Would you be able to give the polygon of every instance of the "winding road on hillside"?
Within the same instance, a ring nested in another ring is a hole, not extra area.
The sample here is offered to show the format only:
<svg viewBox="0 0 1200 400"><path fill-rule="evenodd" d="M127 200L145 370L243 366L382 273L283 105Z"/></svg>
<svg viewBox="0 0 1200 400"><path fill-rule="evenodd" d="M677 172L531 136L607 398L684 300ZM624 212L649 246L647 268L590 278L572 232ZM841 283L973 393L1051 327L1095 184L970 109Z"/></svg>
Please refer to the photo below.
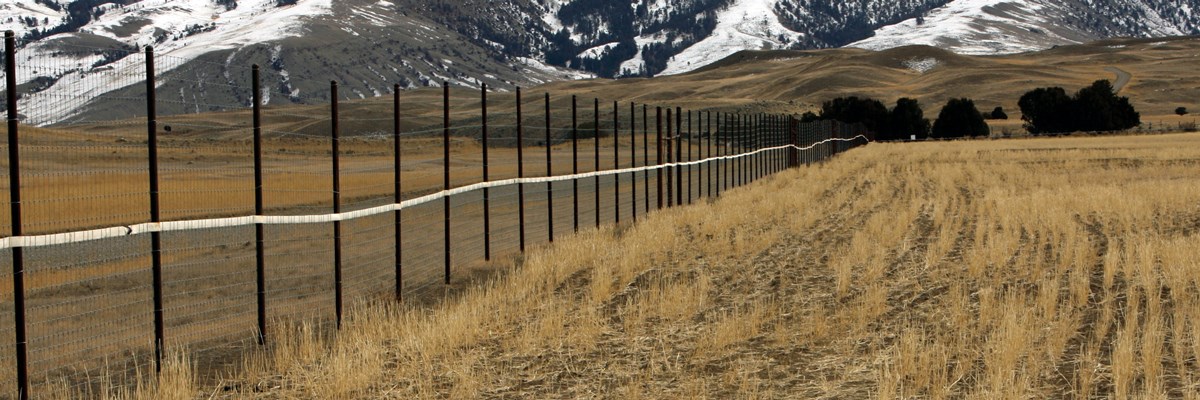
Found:
<svg viewBox="0 0 1200 400"><path fill-rule="evenodd" d="M1117 78L1113 86L1114 93L1120 93L1123 88L1130 82L1132 78L1132 74L1119 68L1109 66L1111 67L1105 67L1106 71L1116 74Z"/></svg>

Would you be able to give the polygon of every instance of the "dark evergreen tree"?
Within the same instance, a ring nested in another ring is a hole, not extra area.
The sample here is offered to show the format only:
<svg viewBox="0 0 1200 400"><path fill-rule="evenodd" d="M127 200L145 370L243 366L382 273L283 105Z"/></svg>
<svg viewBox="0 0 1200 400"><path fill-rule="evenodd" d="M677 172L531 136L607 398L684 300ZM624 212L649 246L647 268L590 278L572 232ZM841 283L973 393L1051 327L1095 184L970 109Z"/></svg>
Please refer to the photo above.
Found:
<svg viewBox="0 0 1200 400"><path fill-rule="evenodd" d="M917 100L908 98L900 98L892 110L888 120L888 128L883 132L877 132L877 137L881 140L907 140L915 136L918 139L924 139L928 137L930 129L930 121L924 117L923 112Z"/></svg>
<svg viewBox="0 0 1200 400"><path fill-rule="evenodd" d="M1004 111L1003 107L998 106L989 115L991 119L1002 120L1007 120L1009 115Z"/></svg>
<svg viewBox="0 0 1200 400"><path fill-rule="evenodd" d="M1098 80L1088 87L1082 89L1073 97L1067 97L1063 88L1039 88L1025 94L1019 102L1028 131L1032 134L1055 133L1063 133L1077 131L1113 131L1129 129L1140 125L1140 115L1130 103L1128 97L1118 97L1108 80Z"/></svg>
<svg viewBox="0 0 1200 400"><path fill-rule="evenodd" d="M887 108L880 101L868 98L860 98L852 96L833 99L823 103L820 118L824 120L835 120L850 124L861 123L871 132L880 133L885 131L889 113Z"/></svg>
<svg viewBox="0 0 1200 400"><path fill-rule="evenodd" d="M1175 109L1175 113L1180 116L1188 115L1188 111L1186 107L1179 107Z"/></svg>
<svg viewBox="0 0 1200 400"><path fill-rule="evenodd" d="M1098 80L1088 87L1081 89L1074 98L1075 110L1076 129L1086 131L1112 131L1128 129L1140 125L1140 114L1136 112L1130 104L1127 97L1118 97L1115 93L1111 84L1108 80Z"/></svg>
<svg viewBox="0 0 1200 400"><path fill-rule="evenodd" d="M932 136L936 138L951 138L968 136L973 137L987 136L990 132L989 128L972 100L965 98L951 99L942 109L932 128Z"/></svg>
<svg viewBox="0 0 1200 400"><path fill-rule="evenodd" d="M1038 88L1023 95L1018 102L1026 130L1031 134L1036 135L1051 133L1064 133L1073 130L1073 124L1071 114L1074 107L1072 100L1061 87L1051 87L1049 88Z"/></svg>

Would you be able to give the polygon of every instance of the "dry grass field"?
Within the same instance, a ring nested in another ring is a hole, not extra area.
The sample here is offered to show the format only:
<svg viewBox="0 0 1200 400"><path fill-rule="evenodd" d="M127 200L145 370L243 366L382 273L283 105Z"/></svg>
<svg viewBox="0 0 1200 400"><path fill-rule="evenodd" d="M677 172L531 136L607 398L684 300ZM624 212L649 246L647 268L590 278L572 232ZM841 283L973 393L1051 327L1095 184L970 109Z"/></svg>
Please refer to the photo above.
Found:
<svg viewBox="0 0 1200 400"><path fill-rule="evenodd" d="M1200 135L1176 135L870 145L823 164L785 172L706 204L658 213L640 224L590 231L496 268L506 271L433 308L364 307L355 311L342 331L330 338L310 323L279 329L275 346L245 360L243 371L216 384L200 383L186 360L175 361L158 382L110 396L130 398L879 398L1197 398L1200 391L1200 195Z"/></svg>

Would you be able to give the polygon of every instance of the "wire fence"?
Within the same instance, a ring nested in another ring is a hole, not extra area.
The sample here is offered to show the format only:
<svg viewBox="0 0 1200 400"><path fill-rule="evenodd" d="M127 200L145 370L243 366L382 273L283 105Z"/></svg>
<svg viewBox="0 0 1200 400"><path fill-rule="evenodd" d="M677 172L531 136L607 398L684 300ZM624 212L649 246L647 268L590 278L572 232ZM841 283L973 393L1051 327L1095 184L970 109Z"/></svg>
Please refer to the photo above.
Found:
<svg viewBox="0 0 1200 400"><path fill-rule="evenodd" d="M456 279L466 279L472 266L604 224L635 222L653 211L690 204L783 170L824 160L870 141L863 128L830 121L804 124L787 115L722 113L564 96L462 89L412 92L342 104L334 81L328 93L302 98L285 84L292 78L269 71L159 56L150 50L62 48L83 63L107 63L103 70L19 58L11 35L6 42L4 88L8 121L0 172L11 212L0 214L0 328L0 343L0 393L26 399L33 384L57 384L86 394L101 377L128 376L157 369L167 348L187 348L195 360L222 360L232 353L271 342L269 324L314 317L339 327L345 308L366 301L417 301Z"/></svg>

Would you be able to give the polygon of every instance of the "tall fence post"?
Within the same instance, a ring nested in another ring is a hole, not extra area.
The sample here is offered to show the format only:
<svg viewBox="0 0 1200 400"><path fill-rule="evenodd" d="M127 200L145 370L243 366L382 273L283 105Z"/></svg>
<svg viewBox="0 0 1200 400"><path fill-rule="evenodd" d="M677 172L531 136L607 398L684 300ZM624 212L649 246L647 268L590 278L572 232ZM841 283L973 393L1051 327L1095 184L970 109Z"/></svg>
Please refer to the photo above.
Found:
<svg viewBox="0 0 1200 400"><path fill-rule="evenodd" d="M720 197L727 183L727 166L728 162L725 158L728 154L726 145L727 141L727 127L726 123L727 115L719 111L716 114L715 137L714 150L720 158L716 165L716 184L714 190L714 196Z"/></svg>
<svg viewBox="0 0 1200 400"><path fill-rule="evenodd" d="M762 139L764 128L764 114L761 113L751 116L751 139L752 151L754 155L751 159L751 182L759 180L762 176L762 165L763 153L758 150L762 150Z"/></svg>
<svg viewBox="0 0 1200 400"><path fill-rule="evenodd" d="M768 121L770 129L768 132L766 146L770 148L775 146L778 140L778 121L777 116L772 114L768 116ZM768 155L767 162L768 174L774 174L778 169L779 159L777 150L771 150Z"/></svg>
<svg viewBox="0 0 1200 400"><path fill-rule="evenodd" d="M593 110L594 122L593 130L594 138L594 172L600 171L600 139L599 116L599 103L598 98L594 98L594 106ZM601 224L601 219L600 215L601 209L601 195L600 178L598 174L593 177L594 193L594 203L595 225L598 230Z"/></svg>
<svg viewBox="0 0 1200 400"><path fill-rule="evenodd" d="M400 84L393 84L393 144L394 150L393 164L394 192L393 201L398 206L402 201L402 173L400 133ZM403 280L402 245L402 210L398 208L394 212L394 295L397 302L402 301Z"/></svg>
<svg viewBox="0 0 1200 400"><path fill-rule="evenodd" d="M662 107L656 107L656 120L657 142L657 164L658 168L656 168L657 178L657 207L660 211L664 207L663 197L663 143L662 120Z"/></svg>
<svg viewBox="0 0 1200 400"><path fill-rule="evenodd" d="M672 109L668 106L666 117L666 133L667 161L669 165L674 163L673 151L674 145L674 133L673 126ZM673 182L674 172L674 165L666 167L666 175L667 207L674 207L674 195L675 187Z"/></svg>
<svg viewBox="0 0 1200 400"><path fill-rule="evenodd" d="M730 139L729 146L729 153L736 158L730 160L730 172L731 178L729 188L734 188L740 186L741 182L741 164L742 158L739 156L741 153L740 145L741 141L741 115L736 113L729 116L729 126L730 130L729 135Z"/></svg>
<svg viewBox="0 0 1200 400"><path fill-rule="evenodd" d="M643 104L642 111L643 123L642 125L643 133L642 137L643 141L643 166L649 166L649 152L648 141L649 135L648 112L648 105ZM649 170L643 172L644 184L644 209L647 215L650 213L650 187L649 183L650 179L650 175Z"/></svg>
<svg viewBox="0 0 1200 400"><path fill-rule="evenodd" d="M675 121L676 123L673 137L675 140L675 155L673 162L677 164L682 161L682 156L683 128L682 119L683 113L680 107L676 107ZM677 165L674 169L676 178L675 183L675 193L676 191L675 202L676 205L683 205L683 168Z"/></svg>
<svg viewBox="0 0 1200 400"><path fill-rule="evenodd" d="M516 139L517 151L518 179L524 178L523 135L522 106L521 89L518 85L515 89L516 121ZM519 242L519 250L523 253L526 247L525 200L524 182L519 180L518 187Z"/></svg>
<svg viewBox="0 0 1200 400"><path fill-rule="evenodd" d="M333 210L335 214L341 214L340 149L340 135L338 101L338 85L336 81L331 81L331 98L332 174ZM343 299L342 270L343 262L342 239L342 224L340 220L334 220L334 271L336 328L340 330L342 325L343 309Z"/></svg>
<svg viewBox="0 0 1200 400"><path fill-rule="evenodd" d="M749 151L753 153L749 160L749 171L750 177L748 181L753 182L757 181L761 175L759 170L761 157L761 153L756 153L760 148L761 122L762 114L749 114L749 127L748 131L750 148Z"/></svg>
<svg viewBox="0 0 1200 400"><path fill-rule="evenodd" d="M789 115L788 120L789 143L792 147L789 148L789 168L797 168L799 165L798 156L799 148L797 120L793 117Z"/></svg>
<svg viewBox="0 0 1200 400"><path fill-rule="evenodd" d="M735 124L737 129L736 134L737 137L736 142L737 164L736 168L737 176L736 186L740 187L746 183L745 178L745 158L743 155L746 149L745 144L745 132L746 130L744 116L740 113L736 115L736 120Z"/></svg>
<svg viewBox="0 0 1200 400"><path fill-rule="evenodd" d="M578 138L577 115L577 98L572 94L572 173L577 175L579 173L578 158ZM578 233L579 229L579 191L578 189L579 179L575 176L572 180L573 190L573 224L574 232Z"/></svg>
<svg viewBox="0 0 1200 400"><path fill-rule="evenodd" d="M763 153L759 152L763 147L763 139L765 132L765 115L762 113L753 116L752 137L753 151L755 151L753 162L753 180L757 181L764 176L763 167Z"/></svg>
<svg viewBox="0 0 1200 400"><path fill-rule="evenodd" d="M790 144L791 116L789 115L779 117L780 130L777 144L782 146ZM782 170L790 168L790 158L789 156L790 152L784 151L780 158L780 165L779 169Z"/></svg>
<svg viewBox="0 0 1200 400"><path fill-rule="evenodd" d="M443 188L447 191L451 189L450 172L450 114L449 83L443 80ZM443 237L444 251L444 284L449 285L451 277L451 219L450 196L446 194L443 198L444 233Z"/></svg>
<svg viewBox="0 0 1200 400"><path fill-rule="evenodd" d="M252 123L254 163L255 209L255 215L264 216L264 206L261 125L261 105L260 66L255 63L252 67ZM257 305L258 341L260 345L266 345L267 335L265 261L265 226L260 222L255 224L256 246L256 299Z"/></svg>
<svg viewBox="0 0 1200 400"><path fill-rule="evenodd" d="M689 162L687 166L687 204L692 205L693 189L693 167L690 163L692 161L693 133L694 135L693 127L692 110L688 110L687 115L687 156L686 161Z"/></svg>
<svg viewBox="0 0 1200 400"><path fill-rule="evenodd" d="M630 102L630 110L631 156L631 168L637 167L636 146L637 142L636 133L636 103ZM637 205L638 201L637 194L637 171L630 173L631 183L631 210L633 222L637 222Z"/></svg>
<svg viewBox="0 0 1200 400"><path fill-rule="evenodd" d="M712 159L713 155L713 138L714 134L712 122L712 111L706 111L706 130L707 134L706 157L709 161L705 163L707 171L707 177L706 181L707 185L706 197L711 199L713 196L713 188L714 182L713 171L714 167Z"/></svg>
<svg viewBox="0 0 1200 400"><path fill-rule="evenodd" d="M779 145L781 141L780 137L782 132L781 128L782 126L780 116L772 116L773 128L770 146L774 147ZM777 172L781 169L781 165L783 160L778 150L774 150L772 160L773 160L772 167L773 172Z"/></svg>
<svg viewBox="0 0 1200 400"><path fill-rule="evenodd" d="M613 157L614 161L613 168L614 171L620 169L619 130L619 102L613 101L613 144L614 142ZM620 195L620 175L613 173L614 189L614 215L615 223L620 224L620 210L621 206Z"/></svg>
<svg viewBox="0 0 1200 400"><path fill-rule="evenodd" d="M160 205L156 107L156 93L154 52L151 46L145 48L147 129L148 139L147 143L149 168L149 202L151 223L161 222ZM152 274L155 340L155 351L156 373L161 373L165 340L165 327L163 311L161 235L160 231L156 231L151 233L152 249Z"/></svg>
<svg viewBox="0 0 1200 400"><path fill-rule="evenodd" d="M20 169L19 142L18 130L19 124L17 98L15 33L10 30L5 32L5 59L8 156L9 168L10 212L11 235L16 238L23 234ZM25 311L24 266L23 247L12 247L12 263L14 310L14 333L18 399L25 400L29 398L29 388L27 354L27 337Z"/></svg>
<svg viewBox="0 0 1200 400"><path fill-rule="evenodd" d="M552 149L553 145L552 140L551 117L550 94L545 92L544 99L544 105L546 153L546 177L552 176ZM554 239L554 223L553 190L553 182L548 180L546 183L548 234L548 242L553 243Z"/></svg>
<svg viewBox="0 0 1200 400"><path fill-rule="evenodd" d="M481 85L481 118L482 122L481 127L482 151L482 178L483 182L489 182L488 155L488 131L487 108L487 91L486 82ZM489 188L485 186L482 191L483 195L483 218L484 240L484 249L485 261L491 261L490 220L490 197Z"/></svg>

